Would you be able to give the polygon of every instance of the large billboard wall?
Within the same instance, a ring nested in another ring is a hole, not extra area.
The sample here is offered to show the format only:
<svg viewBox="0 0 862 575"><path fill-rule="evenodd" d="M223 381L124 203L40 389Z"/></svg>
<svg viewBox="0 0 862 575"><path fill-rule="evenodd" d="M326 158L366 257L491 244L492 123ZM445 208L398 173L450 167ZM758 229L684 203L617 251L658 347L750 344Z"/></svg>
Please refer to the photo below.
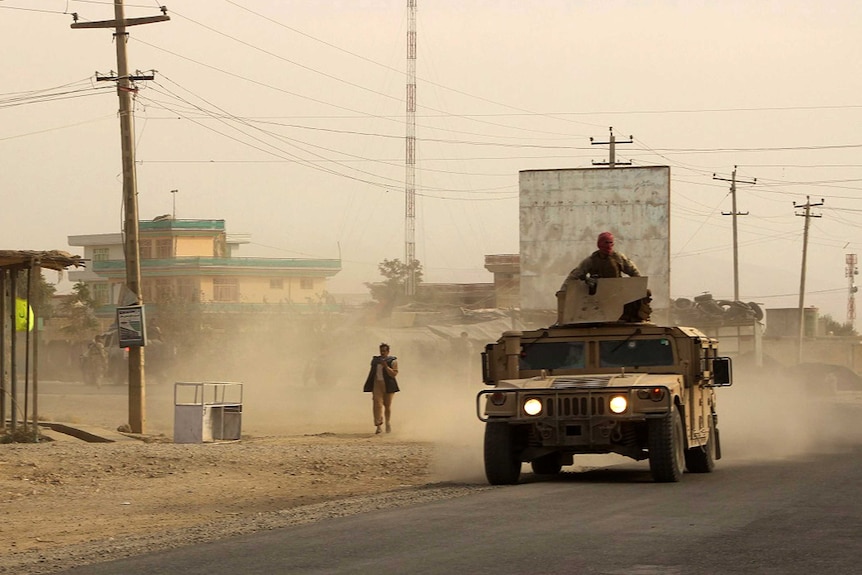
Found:
<svg viewBox="0 0 862 575"><path fill-rule="evenodd" d="M627 255L649 280L655 313L652 321L665 321L669 303L670 168L665 166L540 170L521 171L519 176L520 194L520 217L521 307L525 310L556 310L555 294L570 270L596 249L598 233L609 231L615 235L615 249Z"/></svg>

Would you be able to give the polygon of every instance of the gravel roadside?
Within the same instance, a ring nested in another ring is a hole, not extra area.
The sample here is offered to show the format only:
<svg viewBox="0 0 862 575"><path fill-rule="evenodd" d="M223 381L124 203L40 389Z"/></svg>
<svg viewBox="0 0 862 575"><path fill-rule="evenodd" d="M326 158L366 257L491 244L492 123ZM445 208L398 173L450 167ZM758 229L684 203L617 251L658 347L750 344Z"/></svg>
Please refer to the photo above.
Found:
<svg viewBox="0 0 862 575"><path fill-rule="evenodd" d="M256 532L367 512L462 496L490 488L480 483L445 483L433 472L435 448L433 444L362 434L352 435L327 433L313 436L269 437L244 437L242 441L220 444L177 445L164 438L106 444L65 441L0 446L0 519L4 533L0 547L0 573L49 574L79 566Z"/></svg>

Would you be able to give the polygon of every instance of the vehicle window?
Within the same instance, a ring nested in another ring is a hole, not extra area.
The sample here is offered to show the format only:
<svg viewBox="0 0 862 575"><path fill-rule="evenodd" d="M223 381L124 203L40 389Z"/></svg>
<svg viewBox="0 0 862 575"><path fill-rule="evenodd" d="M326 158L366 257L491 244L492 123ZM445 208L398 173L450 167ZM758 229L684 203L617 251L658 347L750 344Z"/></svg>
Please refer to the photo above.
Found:
<svg viewBox="0 0 862 575"><path fill-rule="evenodd" d="M550 370L583 368L585 364L585 341L571 342L538 343L530 345L525 345L520 358L520 370L538 370L543 369Z"/></svg>
<svg viewBox="0 0 862 575"><path fill-rule="evenodd" d="M657 339L608 340L599 342L600 367L634 367L657 366L674 366L674 360L672 347L668 338Z"/></svg>

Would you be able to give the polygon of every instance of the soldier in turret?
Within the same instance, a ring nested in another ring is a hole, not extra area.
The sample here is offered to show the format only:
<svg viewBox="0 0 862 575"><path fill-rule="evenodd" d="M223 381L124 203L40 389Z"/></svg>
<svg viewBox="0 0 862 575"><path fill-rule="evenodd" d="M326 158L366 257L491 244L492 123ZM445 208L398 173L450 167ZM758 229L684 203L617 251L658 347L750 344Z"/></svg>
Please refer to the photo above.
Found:
<svg viewBox="0 0 862 575"><path fill-rule="evenodd" d="M598 235L597 245L598 249L585 259L575 268L571 271L561 287L564 291L567 282L571 280L584 280L588 277L605 278L618 278L625 274L630 277L640 277L641 274L633 262L622 253L614 250L614 237L612 233L605 231Z"/></svg>
<svg viewBox="0 0 862 575"><path fill-rule="evenodd" d="M564 293L567 284L573 281L586 281L590 289L591 295L595 290L595 278L621 278L624 274L629 277L641 277L641 273L633 262L622 253L614 250L614 235L610 232L606 231L599 234L597 241L598 249L591 254L569 273L561 286L560 291ZM633 322L649 322L652 313L651 302L651 293L647 289L647 297L626 304L620 321Z"/></svg>

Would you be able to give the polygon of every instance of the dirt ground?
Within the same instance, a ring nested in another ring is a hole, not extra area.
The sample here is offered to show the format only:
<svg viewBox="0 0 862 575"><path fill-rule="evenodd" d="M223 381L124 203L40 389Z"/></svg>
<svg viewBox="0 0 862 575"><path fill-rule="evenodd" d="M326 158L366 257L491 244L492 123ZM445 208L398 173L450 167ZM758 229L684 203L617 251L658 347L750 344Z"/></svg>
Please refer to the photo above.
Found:
<svg viewBox="0 0 862 575"><path fill-rule="evenodd" d="M189 444L173 443L174 386L151 386L147 388L145 434L131 437L109 432L127 421L128 400L125 388L109 386L98 389L80 383L44 383L39 399L40 420L63 422L121 439L112 443L89 443L49 430L41 444L0 444L0 573L20 568L20 558L50 562L76 546L170 532L218 531L221 537L236 531L218 528L219 523L238 525L237 521L354 497L401 493L422 485L484 484L481 468L481 425L473 415L473 391L452 389L452 395L424 394L420 388L397 394L393 408L393 434L374 435L370 396L355 389L288 387L280 389L247 387L244 391L242 438L238 441Z"/></svg>

